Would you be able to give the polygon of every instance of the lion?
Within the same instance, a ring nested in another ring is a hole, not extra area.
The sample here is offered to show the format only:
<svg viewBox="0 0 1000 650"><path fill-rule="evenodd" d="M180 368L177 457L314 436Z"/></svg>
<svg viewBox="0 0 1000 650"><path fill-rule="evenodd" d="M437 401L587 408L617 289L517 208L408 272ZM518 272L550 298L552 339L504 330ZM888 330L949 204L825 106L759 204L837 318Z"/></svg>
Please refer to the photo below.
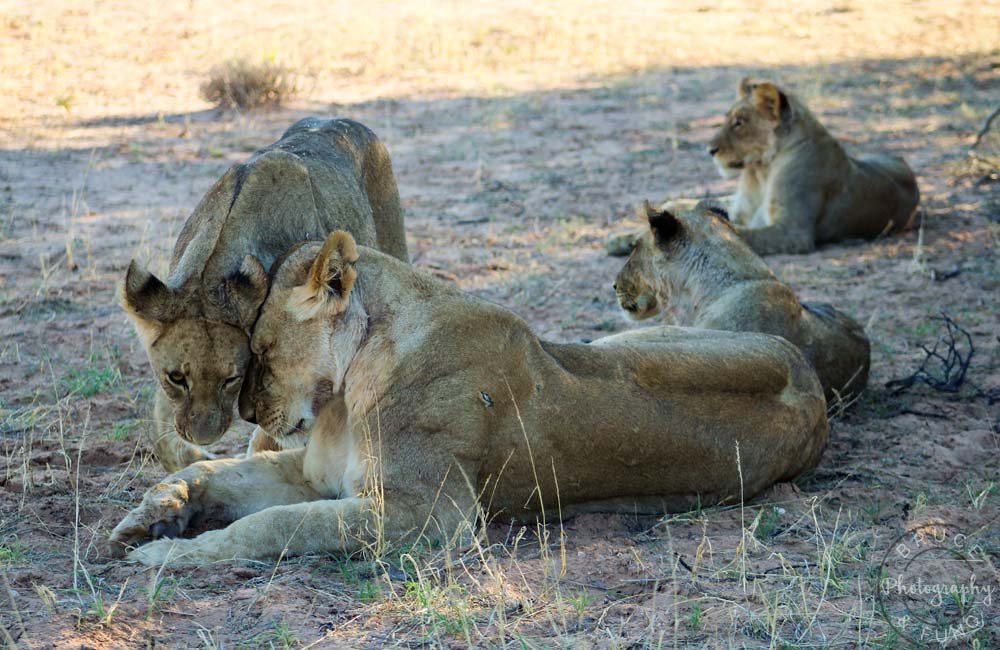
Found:
<svg viewBox="0 0 1000 650"><path fill-rule="evenodd" d="M760 257L737 234L721 209L703 201L686 210L681 202L669 202L655 209L647 200L640 213L648 222L648 229L636 235L633 250L612 284L621 308L631 319L641 321L662 314L667 324L705 329L765 333L780 336L798 346L815 368L829 404L848 402L866 387L870 363L870 345L862 326L845 314L825 303L801 303L792 288L780 281Z"/></svg>
<svg viewBox="0 0 1000 650"><path fill-rule="evenodd" d="M129 558L149 564L195 564L235 558L268 558L312 552L343 554L421 539L444 543L465 544L483 518L567 517L582 512L662 513L749 499L777 481L787 481L818 463L829 433L824 398L815 371L794 345L771 335L662 327L630 332L588 344L559 344L538 339L522 319L505 308L463 293L448 284L337 232L322 243L302 243L278 263L250 344L262 367L255 408L259 424L274 438L309 436L305 447L240 458L197 462L153 487L111 533L113 548L126 548L149 539L180 534L194 520L232 522L189 539L157 539L130 551ZM310 405L319 381L329 381L336 396L315 414Z"/></svg>
<svg viewBox="0 0 1000 650"><path fill-rule="evenodd" d="M744 78L739 87L739 100L727 113L724 123L707 148L721 174L726 178L739 177L738 186L728 213L742 237L759 255L811 252L817 245L854 238L870 239L891 231L910 227L920 198L914 173L902 159L883 155L851 158L799 99L768 82L756 83Z"/></svg>
<svg viewBox="0 0 1000 650"><path fill-rule="evenodd" d="M391 163L386 149L370 129L352 120L305 118L289 128L277 142L256 153L248 162L234 166L210 189L184 225L173 250L168 278L161 281L133 260L125 274L120 300L145 346L160 390L156 392L151 447L169 473L211 455L199 446L217 441L229 428L250 356L249 334L268 289L267 265L293 244L304 239L322 239L336 229L348 230L358 239L404 261L408 260L402 212ZM259 430L254 435L250 450L274 449L278 446ZM253 412L244 408L244 418L253 421Z"/></svg>

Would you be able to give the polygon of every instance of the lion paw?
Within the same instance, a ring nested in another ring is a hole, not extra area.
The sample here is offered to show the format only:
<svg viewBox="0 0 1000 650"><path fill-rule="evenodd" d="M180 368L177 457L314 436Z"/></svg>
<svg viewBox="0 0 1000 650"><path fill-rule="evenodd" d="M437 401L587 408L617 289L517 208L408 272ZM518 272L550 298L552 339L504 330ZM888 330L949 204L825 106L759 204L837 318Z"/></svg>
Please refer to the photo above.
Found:
<svg viewBox="0 0 1000 650"><path fill-rule="evenodd" d="M179 480L171 483L160 483L149 490L144 497L142 503L132 511L115 527L110 536L111 548L121 550L127 547L136 545L146 539L152 539L177 537L183 532L191 518L193 509L190 503L187 481Z"/></svg>

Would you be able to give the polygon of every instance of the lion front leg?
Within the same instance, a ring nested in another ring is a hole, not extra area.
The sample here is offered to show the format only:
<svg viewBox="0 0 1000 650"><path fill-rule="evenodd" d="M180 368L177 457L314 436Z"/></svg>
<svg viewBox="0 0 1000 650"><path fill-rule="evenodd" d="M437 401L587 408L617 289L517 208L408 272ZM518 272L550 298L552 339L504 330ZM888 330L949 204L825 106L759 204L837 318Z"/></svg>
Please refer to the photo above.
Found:
<svg viewBox="0 0 1000 650"><path fill-rule="evenodd" d="M735 226L749 227L759 208L760 203L754 203L749 199L745 193L739 192L731 198L727 212L728 220Z"/></svg>
<svg viewBox="0 0 1000 650"><path fill-rule="evenodd" d="M773 179L764 199L749 225L736 225L735 229L749 246L759 255L784 254L799 254L812 252L816 247L816 227L823 205L823 197L820 191L807 190L808 182L793 172L780 173Z"/></svg>
<svg viewBox="0 0 1000 650"><path fill-rule="evenodd" d="M144 437L165 470L172 473L180 470L198 461L215 459L215 456L203 448L185 441L176 433L174 422L174 411L169 399L162 389L158 388L154 400L154 421L153 426L144 428Z"/></svg>
<svg viewBox="0 0 1000 650"><path fill-rule="evenodd" d="M110 537L112 549L121 549L147 540L180 535L194 519L211 519L227 522L273 506L322 499L322 495L305 482L302 472L304 449L281 452L264 452L248 458L215 460L198 462L168 477L147 491L141 504L130 512L113 530Z"/></svg>
<svg viewBox="0 0 1000 650"><path fill-rule="evenodd" d="M441 543L462 543L470 537L475 526L474 508L459 507L449 498L434 505L434 494L408 495L385 491L380 499L364 497L317 501L271 507L239 519L224 529L205 532L194 539L161 539L133 550L128 558L150 566L169 565L200 565L210 562L239 559L270 560L311 553L350 555L366 549L375 552L399 543L424 539Z"/></svg>
<svg viewBox="0 0 1000 650"><path fill-rule="evenodd" d="M372 509L370 500L361 498L317 501L272 507L236 520L224 529L205 532L192 539L161 539L139 547L129 553L128 559L152 566L167 564L174 566L196 566L211 562L240 559L255 560L275 560L283 556L299 555L310 552L344 554L351 554L370 544L373 537L369 532L368 522L371 518L368 514Z"/></svg>
<svg viewBox="0 0 1000 650"><path fill-rule="evenodd" d="M249 457L264 451L281 451L282 448L278 442L259 426L257 426L252 433L245 456Z"/></svg>

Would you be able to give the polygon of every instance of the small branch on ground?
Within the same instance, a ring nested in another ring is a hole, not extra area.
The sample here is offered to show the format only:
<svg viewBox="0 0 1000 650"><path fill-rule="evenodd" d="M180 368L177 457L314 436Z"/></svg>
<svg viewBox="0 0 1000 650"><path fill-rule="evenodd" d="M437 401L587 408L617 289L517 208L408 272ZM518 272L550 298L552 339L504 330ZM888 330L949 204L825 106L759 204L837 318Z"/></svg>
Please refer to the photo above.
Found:
<svg viewBox="0 0 1000 650"><path fill-rule="evenodd" d="M932 319L944 323L946 330L930 350L921 344L925 357L916 372L906 377L891 380L884 385L892 391L894 396L898 395L919 383L923 383L941 392L957 393L964 381L975 350L970 333L956 323L948 314L942 311L941 316ZM968 351L962 352L963 341Z"/></svg>
<svg viewBox="0 0 1000 650"><path fill-rule="evenodd" d="M982 128L978 133L974 142L970 148L970 150L975 150L989 131L990 131L993 122L1000 114L1000 108L997 108L987 119Z"/></svg>
<svg viewBox="0 0 1000 650"><path fill-rule="evenodd" d="M948 419L949 415L942 413L932 412L909 408L904 406L899 408L888 414L883 419L891 419L899 416L908 414L920 417L936 419Z"/></svg>

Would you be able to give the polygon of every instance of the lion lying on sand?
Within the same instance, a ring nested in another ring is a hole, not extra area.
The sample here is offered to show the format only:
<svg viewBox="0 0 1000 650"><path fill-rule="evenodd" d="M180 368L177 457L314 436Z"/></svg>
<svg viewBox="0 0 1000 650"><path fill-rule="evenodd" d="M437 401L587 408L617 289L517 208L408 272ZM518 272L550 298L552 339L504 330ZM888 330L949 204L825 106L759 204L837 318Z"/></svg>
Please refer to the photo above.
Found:
<svg viewBox="0 0 1000 650"><path fill-rule="evenodd" d="M870 345L862 327L847 315L826 304L800 302L791 288L779 280L765 263L737 235L728 221L711 206L701 202L692 209L678 209L678 204L668 204L654 209L647 201L641 213L650 226L636 238L630 257L617 276L614 285L620 306L632 319L643 320L663 313L668 324L708 329L766 333L781 336L799 347L815 368L828 401L848 400L866 387L870 362Z"/></svg>
<svg viewBox="0 0 1000 650"><path fill-rule="evenodd" d="M595 511L662 513L751 497L777 481L788 480L817 464L827 439L825 401L814 370L797 348L781 338L758 334L655 328L609 337L594 344L556 344L538 339L521 318L501 307L470 296L381 252L358 246L349 234L337 231L322 244L300 244L277 263L270 292L253 333L252 348L262 369L254 406L260 425L278 439L311 431L306 448L196 463L156 485L111 534L119 547L181 532L194 520L206 517L233 523L190 539L161 539L135 549L129 557L153 565L165 562L194 564L233 558L267 558L311 552L349 553L387 541L467 539L482 514L520 519ZM331 381L336 396L315 415L311 406L318 381Z"/></svg>
<svg viewBox="0 0 1000 650"><path fill-rule="evenodd" d="M738 176L739 184L728 213L738 232L759 255L811 252L819 244L854 238L873 238L886 232L909 227L920 198L914 174L902 159L884 155L851 157L796 97L769 83L754 83L744 78L739 87L739 101L728 111L724 123L708 147L721 174L726 177Z"/></svg>

